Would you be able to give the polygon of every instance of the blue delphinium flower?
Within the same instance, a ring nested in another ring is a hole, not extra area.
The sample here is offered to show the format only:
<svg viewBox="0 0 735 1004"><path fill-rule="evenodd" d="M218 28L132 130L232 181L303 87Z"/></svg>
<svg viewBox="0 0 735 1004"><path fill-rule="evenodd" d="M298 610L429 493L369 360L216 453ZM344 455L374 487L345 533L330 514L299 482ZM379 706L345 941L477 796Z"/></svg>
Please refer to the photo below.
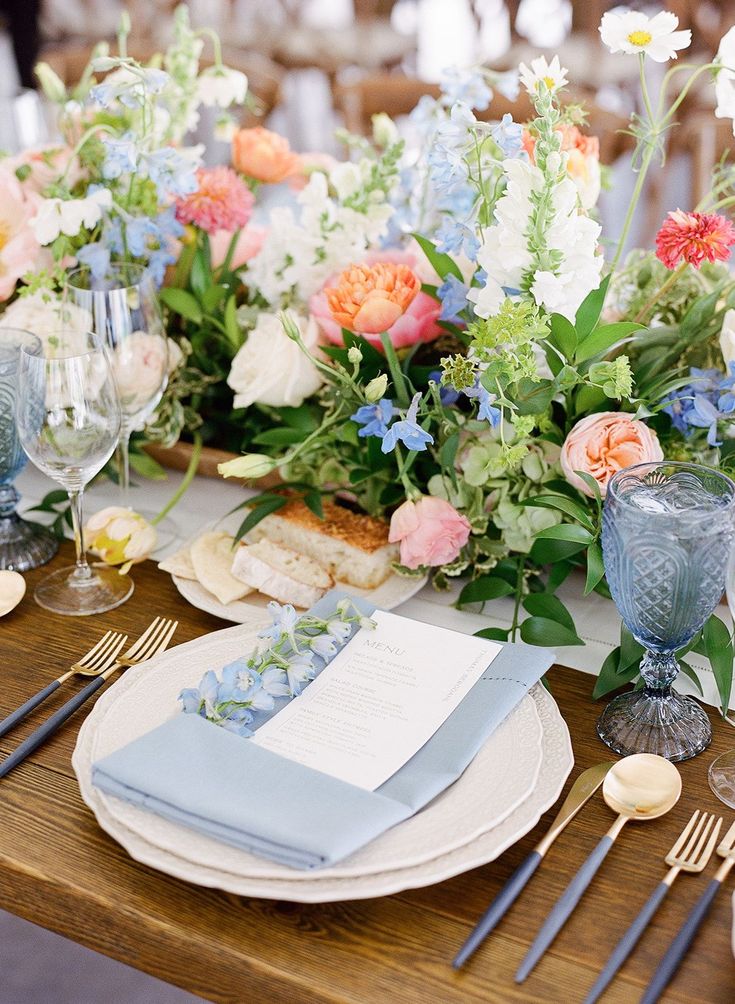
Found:
<svg viewBox="0 0 735 1004"><path fill-rule="evenodd" d="M522 152L522 136L523 130L520 124L514 122L510 113L506 113L498 124L492 129L491 134L493 139L501 149L505 157L509 159L517 157Z"/></svg>
<svg viewBox="0 0 735 1004"><path fill-rule="evenodd" d="M418 392L414 397L404 419L396 421L387 431L383 438L381 449L383 453L388 453L394 449L400 440L409 450L421 451L434 442L433 437L419 426L417 422L418 405L422 395Z"/></svg>
<svg viewBox="0 0 735 1004"><path fill-rule="evenodd" d="M150 179L156 187L159 198L165 200L172 197L184 196L194 193L198 188L198 181L196 175L196 168L192 161L171 147L165 147L141 155L139 171Z"/></svg>
<svg viewBox="0 0 735 1004"><path fill-rule="evenodd" d="M103 107L110 107L116 100L129 109L142 107L148 98L161 92L171 78L165 71L155 68L142 68L135 71L118 71L91 89L89 95L91 101Z"/></svg>
<svg viewBox="0 0 735 1004"><path fill-rule="evenodd" d="M453 67L443 71L441 79L441 90L450 103L460 102L480 111L487 109L493 97L493 93L482 73L477 70L463 70Z"/></svg>
<svg viewBox="0 0 735 1004"><path fill-rule="evenodd" d="M102 279L110 267L111 256L109 248L100 242L85 245L76 252L76 257L80 263L89 267L91 271L92 275L95 279Z"/></svg>
<svg viewBox="0 0 735 1004"><path fill-rule="evenodd" d="M292 637L299 616L292 604L281 605L275 601L270 601L267 605L267 609L272 619L272 623L258 634L259 638L268 639L272 642L278 642L284 636Z"/></svg>
<svg viewBox="0 0 735 1004"><path fill-rule="evenodd" d="M450 272L444 281L437 289L437 295L443 304L439 316L440 320L455 323L461 322L460 314L467 306L467 300L468 286Z"/></svg>
<svg viewBox="0 0 735 1004"><path fill-rule="evenodd" d="M351 416L351 420L362 427L358 431L358 436L363 437L375 436L382 438L388 431L388 424L396 413L392 400L383 398L376 403L362 406Z"/></svg>
<svg viewBox="0 0 735 1004"><path fill-rule="evenodd" d="M304 684L314 679L316 673L316 669L313 662L313 653L309 652L295 653L289 660L286 671L290 692L295 696L300 694Z"/></svg>
<svg viewBox="0 0 735 1004"><path fill-rule="evenodd" d="M690 368L691 383L666 396L663 411L670 416L674 428L686 436L691 435L695 429L707 429L707 441L710 446L719 446L718 433L718 423L730 410L729 394L734 380L716 369L704 369ZM726 406L721 408L720 402Z"/></svg>
<svg viewBox="0 0 735 1004"><path fill-rule="evenodd" d="M105 157L102 167L102 175L109 180L119 179L123 174L133 173L136 169L137 163L137 147L131 133L127 133L118 139L110 138L103 141L105 152Z"/></svg>
<svg viewBox="0 0 735 1004"><path fill-rule="evenodd" d="M488 421L493 428L499 425L502 415L501 409L494 406L496 396L490 393L478 380L473 387L464 388L463 392L468 398L477 400L478 404L478 419Z"/></svg>
<svg viewBox="0 0 735 1004"><path fill-rule="evenodd" d="M437 249L440 253L453 254L464 253L470 260L474 260L479 250L480 244L475 232L464 223L450 216L445 216L434 234Z"/></svg>

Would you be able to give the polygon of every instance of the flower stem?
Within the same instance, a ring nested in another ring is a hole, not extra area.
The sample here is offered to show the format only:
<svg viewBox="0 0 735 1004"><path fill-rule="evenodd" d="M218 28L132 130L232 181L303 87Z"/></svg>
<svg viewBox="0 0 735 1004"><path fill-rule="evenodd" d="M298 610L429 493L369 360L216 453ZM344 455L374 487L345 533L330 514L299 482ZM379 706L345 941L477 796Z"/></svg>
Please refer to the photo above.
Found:
<svg viewBox="0 0 735 1004"><path fill-rule="evenodd" d="M399 361L394 347L386 331L380 334L381 343L385 351L386 359L396 392L397 400L400 407L407 408L410 403L410 399L404 375L401 369Z"/></svg>
<svg viewBox="0 0 735 1004"><path fill-rule="evenodd" d="M642 308L634 319L636 323L644 323L650 310L654 307L659 300L676 282L688 266L688 262L684 261L673 271L672 271L666 280Z"/></svg>
<svg viewBox="0 0 735 1004"><path fill-rule="evenodd" d="M192 452L190 460L182 482L171 498L164 507L151 521L154 526L161 522L178 503L188 489L195 475L197 470L202 449L202 436L197 432L195 432Z"/></svg>

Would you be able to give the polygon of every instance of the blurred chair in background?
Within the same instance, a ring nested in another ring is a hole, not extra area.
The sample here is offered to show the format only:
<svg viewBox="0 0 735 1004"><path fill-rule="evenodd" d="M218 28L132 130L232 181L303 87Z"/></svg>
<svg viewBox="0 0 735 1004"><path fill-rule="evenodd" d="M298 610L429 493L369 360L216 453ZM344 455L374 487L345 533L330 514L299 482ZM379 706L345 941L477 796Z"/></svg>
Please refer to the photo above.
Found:
<svg viewBox="0 0 735 1004"><path fill-rule="evenodd" d="M0 13L10 35L21 86L25 88L35 88L36 84L33 69L37 60L40 46L40 28L39 23L41 0L0 0Z"/></svg>

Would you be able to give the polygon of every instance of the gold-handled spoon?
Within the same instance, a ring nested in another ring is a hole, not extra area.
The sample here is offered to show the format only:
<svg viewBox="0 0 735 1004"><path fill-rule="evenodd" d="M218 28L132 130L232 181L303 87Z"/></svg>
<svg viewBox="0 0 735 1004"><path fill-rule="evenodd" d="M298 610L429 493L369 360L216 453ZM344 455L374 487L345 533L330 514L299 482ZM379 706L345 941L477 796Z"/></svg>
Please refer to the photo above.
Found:
<svg viewBox="0 0 735 1004"><path fill-rule="evenodd" d="M643 821L657 818L668 812L677 802L681 793L681 777L676 767L665 758L652 754L642 753L629 756L617 762L606 775L602 789L604 801L619 816L574 877L565 891L555 904L516 973L516 982L524 981L555 938L578 903L622 829L629 820Z"/></svg>

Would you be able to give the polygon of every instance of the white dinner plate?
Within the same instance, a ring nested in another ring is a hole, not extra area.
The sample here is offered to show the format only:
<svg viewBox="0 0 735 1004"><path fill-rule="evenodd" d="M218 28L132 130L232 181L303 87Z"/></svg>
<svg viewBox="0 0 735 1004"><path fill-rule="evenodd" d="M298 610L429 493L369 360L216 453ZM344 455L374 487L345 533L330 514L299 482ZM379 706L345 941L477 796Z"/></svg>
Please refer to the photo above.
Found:
<svg viewBox="0 0 735 1004"><path fill-rule="evenodd" d="M235 623L261 627L270 620L265 608L271 599L255 591L242 599L224 605L197 581L181 578L172 574L172 579L178 591L191 605L220 618ZM414 596L428 582L428 575L416 576L401 576L393 573L379 586L369 590L336 581L335 587L367 599L380 609L391 610ZM196 536L210 530L220 530L234 535L242 521L242 513L231 513L220 520L202 527Z"/></svg>
<svg viewBox="0 0 735 1004"><path fill-rule="evenodd" d="M232 628L206 636L163 654L147 665L132 669L98 701L81 729L73 759L82 795L102 826L138 860L190 881L243 894L310 902L376 896L434 882L493 859L531 827L546 808L555 801L573 763L568 732L552 698L538 685L498 729L463 776L427 807L332 868L298 872L221 843L100 792L91 785L91 764L178 712L176 697L181 687L195 684L206 669L217 668L248 649L255 639L252 630Z"/></svg>

